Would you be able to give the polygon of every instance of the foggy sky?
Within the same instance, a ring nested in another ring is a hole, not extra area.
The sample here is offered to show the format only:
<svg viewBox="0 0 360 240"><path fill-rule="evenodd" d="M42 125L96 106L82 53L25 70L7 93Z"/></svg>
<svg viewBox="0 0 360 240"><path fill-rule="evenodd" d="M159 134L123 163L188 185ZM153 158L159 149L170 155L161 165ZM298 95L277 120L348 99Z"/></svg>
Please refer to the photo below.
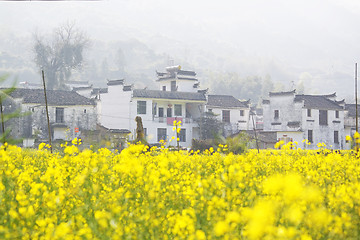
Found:
<svg viewBox="0 0 360 240"><path fill-rule="evenodd" d="M210 56L215 56L225 61L219 65L219 70L230 70L245 74L272 74L271 65L289 74L281 79L273 79L280 81L298 80L301 74L309 72L313 74L320 72L316 77L325 83L333 74L339 72L349 76L341 81L351 89L354 63L358 62L360 54L359 40L360 33L357 29L360 22L360 2L355 0L338 1L334 0L272 0L226 0L222 1L186 0L181 1L151 0L109 0L89 2L42 2L0 2L0 37L4 38L14 33L24 36L31 36L35 29L46 32L68 20L75 21L78 26L86 31L91 38L106 41L135 38L140 40L159 53L169 53L175 58L194 57L197 51L209 52ZM158 38L168 39L167 44L159 44ZM0 51L7 51L1 47Z"/></svg>

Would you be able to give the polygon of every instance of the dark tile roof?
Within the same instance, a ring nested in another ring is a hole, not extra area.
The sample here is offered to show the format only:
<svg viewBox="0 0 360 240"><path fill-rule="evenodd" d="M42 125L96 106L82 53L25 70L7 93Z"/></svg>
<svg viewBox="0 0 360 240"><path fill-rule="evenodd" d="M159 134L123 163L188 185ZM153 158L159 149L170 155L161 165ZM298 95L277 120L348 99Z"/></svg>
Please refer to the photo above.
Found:
<svg viewBox="0 0 360 240"><path fill-rule="evenodd" d="M92 85L85 87L74 87L73 86L72 91L78 91L81 90L79 91L83 90L92 89Z"/></svg>
<svg viewBox="0 0 360 240"><path fill-rule="evenodd" d="M264 100L266 99L262 100L262 104L270 104L270 100Z"/></svg>
<svg viewBox="0 0 360 240"><path fill-rule="evenodd" d="M293 91L281 92L269 92L269 96L280 96L291 95L295 94L296 90L291 90Z"/></svg>
<svg viewBox="0 0 360 240"><path fill-rule="evenodd" d="M108 86L119 85L123 85L124 83L124 79L119 79L121 80L108 80L107 84Z"/></svg>
<svg viewBox="0 0 360 240"><path fill-rule="evenodd" d="M344 108L334 101L331 100L325 97L329 95L296 95L294 101L298 102L300 101L304 101L304 106L305 108L314 109L333 110L341 110Z"/></svg>
<svg viewBox="0 0 360 240"><path fill-rule="evenodd" d="M345 109L348 113L348 116L351 117L356 117L356 104L345 104ZM358 116L360 116L360 106L358 103Z"/></svg>
<svg viewBox="0 0 360 240"><path fill-rule="evenodd" d="M95 105L94 101L85 97L80 95L74 91L54 90L47 90L46 94L47 96L47 100L48 104L53 106L56 105L60 106L73 105ZM23 89L19 88L10 94L11 97L16 98L22 98L24 103L45 104L44 89Z"/></svg>
<svg viewBox="0 0 360 240"><path fill-rule="evenodd" d="M133 85L124 85L123 90L124 91L131 91L133 87Z"/></svg>
<svg viewBox="0 0 360 240"><path fill-rule="evenodd" d="M177 73L183 75L196 76L196 73L194 71L190 71L178 70Z"/></svg>
<svg viewBox="0 0 360 240"><path fill-rule="evenodd" d="M92 94L107 93L108 93L108 88L93 88L92 92L90 93Z"/></svg>
<svg viewBox="0 0 360 240"><path fill-rule="evenodd" d="M133 97L144 98L149 98L170 99L178 99L189 100L206 101L206 99L205 94L201 93L181 92L174 92L166 91L154 90L138 89L134 89L133 92Z"/></svg>
<svg viewBox="0 0 360 240"><path fill-rule="evenodd" d="M210 106L222 107L226 108L243 107L248 107L248 101L243 101L245 102L240 101L234 97L230 95L208 95L208 100L207 105Z"/></svg>

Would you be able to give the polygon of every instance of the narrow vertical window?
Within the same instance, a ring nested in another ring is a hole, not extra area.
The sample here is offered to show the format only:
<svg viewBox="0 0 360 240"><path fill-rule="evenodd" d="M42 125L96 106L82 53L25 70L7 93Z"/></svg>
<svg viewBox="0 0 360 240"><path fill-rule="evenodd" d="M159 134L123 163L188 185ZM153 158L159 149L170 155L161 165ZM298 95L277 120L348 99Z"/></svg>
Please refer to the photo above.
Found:
<svg viewBox="0 0 360 240"><path fill-rule="evenodd" d="M164 108L160 107L159 108L159 117L164 117Z"/></svg>
<svg viewBox="0 0 360 240"><path fill-rule="evenodd" d="M274 118L277 119L279 118L279 110L274 110Z"/></svg>
<svg viewBox="0 0 360 240"><path fill-rule="evenodd" d="M337 109L335 112L335 118L339 118L339 111Z"/></svg>
<svg viewBox="0 0 360 240"><path fill-rule="evenodd" d="M228 123L230 123L230 110L222 110L222 121Z"/></svg>
<svg viewBox="0 0 360 240"><path fill-rule="evenodd" d="M339 132L338 131L334 131L334 143L337 144L339 143Z"/></svg>
<svg viewBox="0 0 360 240"><path fill-rule="evenodd" d="M176 81L171 81L171 91L177 91Z"/></svg>
<svg viewBox="0 0 360 240"><path fill-rule="evenodd" d="M319 124L322 125L328 125L328 117L327 110L319 110Z"/></svg>
<svg viewBox="0 0 360 240"><path fill-rule="evenodd" d="M169 107L167 109L167 117L172 117L172 109L173 108Z"/></svg>
<svg viewBox="0 0 360 240"><path fill-rule="evenodd" d="M179 135L179 142L186 142L186 129L181 129Z"/></svg>
<svg viewBox="0 0 360 240"><path fill-rule="evenodd" d="M244 116L244 110L240 110L240 116Z"/></svg>
<svg viewBox="0 0 360 240"><path fill-rule="evenodd" d="M311 143L313 143L313 130L308 130L308 141Z"/></svg>
<svg viewBox="0 0 360 240"><path fill-rule="evenodd" d="M56 123L64 123L64 108L56 108Z"/></svg>
<svg viewBox="0 0 360 240"><path fill-rule="evenodd" d="M174 115L177 116L182 116L182 105L180 104L175 104L174 107Z"/></svg>
<svg viewBox="0 0 360 240"><path fill-rule="evenodd" d="M307 116L310 117L311 117L311 109L307 109Z"/></svg>

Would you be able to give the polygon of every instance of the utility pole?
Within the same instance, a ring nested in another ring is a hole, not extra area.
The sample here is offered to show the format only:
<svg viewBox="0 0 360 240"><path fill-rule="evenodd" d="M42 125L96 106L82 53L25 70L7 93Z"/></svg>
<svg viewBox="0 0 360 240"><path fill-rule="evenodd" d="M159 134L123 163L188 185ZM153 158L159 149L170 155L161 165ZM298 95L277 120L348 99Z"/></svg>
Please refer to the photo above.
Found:
<svg viewBox="0 0 360 240"><path fill-rule="evenodd" d="M255 113L250 109L250 114L252 115L253 129L256 142L257 150L259 154L259 148L257 135L256 131L256 127L255 123L254 118Z"/></svg>
<svg viewBox="0 0 360 240"><path fill-rule="evenodd" d="M356 118L356 131L358 134L358 106L357 91L358 87L357 86L357 63L355 63L355 102ZM355 144L356 152L358 152L358 139L355 139Z"/></svg>
<svg viewBox="0 0 360 240"><path fill-rule="evenodd" d="M356 132L358 132L358 106L357 91L357 87L358 89L357 84L357 63L355 63L355 95L356 111Z"/></svg>
<svg viewBox="0 0 360 240"><path fill-rule="evenodd" d="M47 120L48 126L48 130L49 140L51 154L53 152L52 149L51 134L50 123L48 111L47 97L46 92L46 88L45 81L44 72L42 69L42 75L44 90L45 104L46 108Z"/></svg>
<svg viewBox="0 0 360 240"><path fill-rule="evenodd" d="M3 140L3 144L6 142L5 137L5 131L4 120L3 113L4 115L3 111L2 98L1 94L0 97L0 104L1 118L1 122L2 134L4 135L2 135L4 139Z"/></svg>

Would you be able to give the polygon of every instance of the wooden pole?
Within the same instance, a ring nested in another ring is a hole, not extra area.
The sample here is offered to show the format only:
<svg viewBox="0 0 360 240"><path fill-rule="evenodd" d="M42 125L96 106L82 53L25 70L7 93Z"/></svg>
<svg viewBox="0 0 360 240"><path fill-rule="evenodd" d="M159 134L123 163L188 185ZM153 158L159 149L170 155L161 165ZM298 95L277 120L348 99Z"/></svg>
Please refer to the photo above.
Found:
<svg viewBox="0 0 360 240"><path fill-rule="evenodd" d="M252 116L253 128L256 142L257 150L259 154L259 148L257 136L256 130L256 126L254 120L254 114L250 109L250 112Z"/></svg>
<svg viewBox="0 0 360 240"><path fill-rule="evenodd" d="M46 90L45 79L44 75L44 71L42 69L42 76L44 89L44 93L45 101L46 111L48 127L48 131L49 139L50 149L51 153L53 152L52 149L51 134L50 123L48 109L47 99Z"/></svg>
<svg viewBox="0 0 360 240"><path fill-rule="evenodd" d="M357 63L355 63L355 102L356 118L356 132L358 132L358 106L357 91L358 87L357 86ZM358 151L358 139L355 139L355 146L357 153Z"/></svg>
<svg viewBox="0 0 360 240"><path fill-rule="evenodd" d="M2 98L1 94L0 96L0 103L1 119L1 123L3 138L4 138L3 141L3 145L5 142L5 129L4 118L3 113L4 115L3 111Z"/></svg>

